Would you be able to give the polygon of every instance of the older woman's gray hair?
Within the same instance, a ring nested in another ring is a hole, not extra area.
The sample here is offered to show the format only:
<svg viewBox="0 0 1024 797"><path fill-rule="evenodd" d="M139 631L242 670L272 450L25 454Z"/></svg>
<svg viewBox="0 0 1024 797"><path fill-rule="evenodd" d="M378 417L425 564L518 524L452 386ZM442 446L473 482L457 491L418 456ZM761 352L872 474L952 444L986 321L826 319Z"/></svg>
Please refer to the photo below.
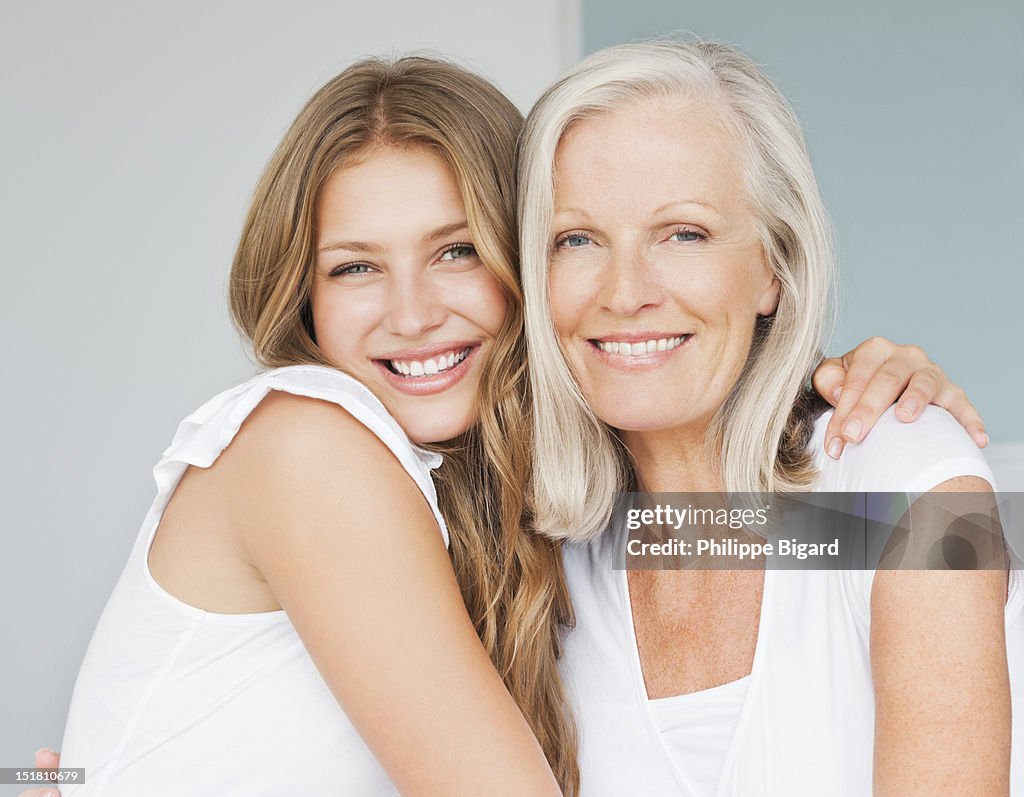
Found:
<svg viewBox="0 0 1024 797"><path fill-rule="evenodd" d="M535 455L533 496L538 530L555 538L590 539L606 527L617 492L633 487L633 473L629 457L614 431L591 412L559 347L552 322L547 287L552 228L555 157L560 140L572 123L652 98L678 105L694 104L718 110L744 153L745 197L754 216L766 259L781 288L778 307L772 318L760 319L749 363L713 423L708 452L720 458L724 484L729 491L781 491L806 489L815 475L793 407L818 360L834 276L834 259L830 224L820 198L799 123L789 104L758 66L737 50L717 43L661 40L610 47L583 60L543 95L529 115L521 146L519 204L522 266L534 409Z"/></svg>

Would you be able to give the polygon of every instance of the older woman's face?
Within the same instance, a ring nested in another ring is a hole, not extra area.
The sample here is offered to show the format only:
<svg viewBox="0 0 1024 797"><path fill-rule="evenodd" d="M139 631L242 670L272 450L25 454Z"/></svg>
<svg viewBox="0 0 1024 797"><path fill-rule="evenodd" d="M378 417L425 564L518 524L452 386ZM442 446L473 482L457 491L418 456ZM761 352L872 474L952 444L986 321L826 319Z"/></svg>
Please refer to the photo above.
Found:
<svg viewBox="0 0 1024 797"><path fill-rule="evenodd" d="M748 354L757 315L774 312L778 288L766 265L751 210L744 199L741 149L721 120L721 112L705 105L684 106L650 99L574 124L560 142L556 157L555 210L549 283L550 302L556 333L584 394L598 416L611 426L627 431L686 430L701 434L737 380Z"/></svg>

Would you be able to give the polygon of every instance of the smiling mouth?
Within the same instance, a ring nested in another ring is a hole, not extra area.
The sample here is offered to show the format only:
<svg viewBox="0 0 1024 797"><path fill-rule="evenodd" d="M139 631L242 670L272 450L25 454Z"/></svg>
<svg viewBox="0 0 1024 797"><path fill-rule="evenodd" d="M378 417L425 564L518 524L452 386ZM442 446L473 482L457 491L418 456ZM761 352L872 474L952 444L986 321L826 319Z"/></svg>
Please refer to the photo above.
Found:
<svg viewBox="0 0 1024 797"><path fill-rule="evenodd" d="M407 359L403 360L397 360L384 359L380 361L393 375L414 379L437 375L455 367L465 360L474 347L468 346L463 348L441 353L433 357L420 360Z"/></svg>
<svg viewBox="0 0 1024 797"><path fill-rule="evenodd" d="M674 350L690 338L692 334L683 334L675 336L648 339L644 341L623 341L590 339L589 343L597 349L606 353L627 357L637 357Z"/></svg>

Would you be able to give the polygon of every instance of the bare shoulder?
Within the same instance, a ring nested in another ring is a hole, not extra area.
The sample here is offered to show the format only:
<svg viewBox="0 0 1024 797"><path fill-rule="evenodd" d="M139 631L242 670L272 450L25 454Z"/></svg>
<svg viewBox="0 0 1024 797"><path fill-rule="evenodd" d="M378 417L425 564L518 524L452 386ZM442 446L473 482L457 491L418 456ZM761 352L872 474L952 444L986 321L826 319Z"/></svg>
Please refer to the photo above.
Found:
<svg viewBox="0 0 1024 797"><path fill-rule="evenodd" d="M913 580L917 571L937 573L952 571L975 572L974 581L985 581L985 573L995 580L1006 580L1008 562L996 497L989 481L981 476L964 475L953 477L939 483L926 492L916 497L894 527L879 562L874 592L882 582Z"/></svg>
<svg viewBox="0 0 1024 797"><path fill-rule="evenodd" d="M274 453L268 460L260 457L266 466L277 460L316 456L320 458L342 458L346 449L355 448L361 455L378 449L386 452L387 448L377 436L341 406L332 402L273 389L246 418L232 443L236 448L263 455Z"/></svg>
<svg viewBox="0 0 1024 797"><path fill-rule="evenodd" d="M395 455L375 433L341 406L329 401L273 390L253 409L221 457L224 471L230 471L229 478L248 485L247 498L259 505L271 501L280 503L291 497L299 501L317 501L324 487L329 487L332 497L358 499L359 486L369 480L382 479L388 483L413 486L412 478L405 472Z"/></svg>
<svg viewBox="0 0 1024 797"><path fill-rule="evenodd" d="M272 389L249 414L210 470L215 473L222 494L234 507L237 516L257 519L292 494L298 500L305 500L323 485L332 483L335 491L345 492L345 481L339 475L356 468L377 472L396 461L382 441L340 405Z"/></svg>
<svg viewBox="0 0 1024 797"><path fill-rule="evenodd" d="M937 485L929 492L938 493L976 493L989 496L993 494L992 485L985 479L978 476L957 476ZM988 503L990 499L986 498L984 502Z"/></svg>
<svg viewBox="0 0 1024 797"><path fill-rule="evenodd" d="M282 546L299 544L299 536L307 542L319 535L351 535L371 524L386 511L397 512L413 521L410 525L433 527L432 537L440 539L431 511L422 491L386 444L344 408L331 402L272 390L245 420L232 443L222 455L231 487L236 516L244 519L242 533L256 563Z"/></svg>
<svg viewBox="0 0 1024 797"><path fill-rule="evenodd" d="M148 556L151 573L164 589L185 602L210 611L226 613L270 611L280 608L255 557L262 548L273 554L275 544L286 544L288 529L312 528L311 517L318 514L342 519L339 504L352 513L369 517L366 504L370 498L362 479L377 480L410 503L422 502L411 480L382 441L338 404L273 390L249 414L234 437L209 468L189 467L171 497Z"/></svg>

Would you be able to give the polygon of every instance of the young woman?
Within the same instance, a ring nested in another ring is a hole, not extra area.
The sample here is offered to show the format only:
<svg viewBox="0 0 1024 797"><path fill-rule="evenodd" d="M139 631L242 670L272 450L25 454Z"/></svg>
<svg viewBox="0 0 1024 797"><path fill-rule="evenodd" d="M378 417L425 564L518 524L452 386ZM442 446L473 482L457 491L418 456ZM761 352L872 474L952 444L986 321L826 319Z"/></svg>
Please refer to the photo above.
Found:
<svg viewBox="0 0 1024 797"><path fill-rule="evenodd" d="M505 488L527 457L496 435L526 441L516 383L524 368L514 251L514 147L522 117L494 87L456 66L423 59L357 63L322 88L303 109L275 153L257 187L231 272L231 314L267 371L215 397L184 421L154 472L159 492L92 640L76 684L63 747L64 765L86 769L86 784L65 788L65 794L391 794L558 794L575 782L573 737L555 668L558 622L569 613L552 543L522 532L522 496Z"/></svg>
<svg viewBox="0 0 1024 797"><path fill-rule="evenodd" d="M184 422L155 471L159 492L88 651L76 688L64 744L64 766L86 768L87 783L66 794L282 793L319 788L353 794L575 794L578 785L574 737L556 668L560 624L571 618L555 544L526 532L522 477L529 470L524 348L514 225L514 146L522 120L505 98L481 79L450 65L422 59L358 63L325 86L303 110L275 154L257 189L232 271L231 311L267 372L212 399ZM916 351L900 350L887 363L903 385L923 362ZM929 388L917 381L918 401L952 396L972 424L974 412L943 380ZM875 341L850 368L870 371L884 345ZM827 392L839 385L833 369Z"/></svg>
<svg viewBox="0 0 1024 797"><path fill-rule="evenodd" d="M708 561L727 570L684 568L686 559L667 560L660 569L620 570L629 534L613 506L619 491L702 494L810 491L926 493L914 503L909 546L978 507L985 518L993 507L991 473L972 443L948 414L930 407L919 424L902 425L889 410L871 436L836 460L823 455L829 413L817 419L798 398L819 355L833 265L829 229L797 120L777 89L749 59L729 47L707 43L657 42L612 48L587 58L542 97L528 118L520 173L522 257L535 411L535 499L537 527L552 537L580 542L563 550L577 626L567 637L563 668L581 729L582 795L901 795L1006 795L1011 785L1011 680L1017 704L1024 700L1024 595L1016 569L1008 586L1002 538L997 537L987 568L968 572L811 570L739 569L737 559ZM1024 720L1017 711L1012 794L1024 795ZM713 528L698 530L700 540L722 535Z"/></svg>

